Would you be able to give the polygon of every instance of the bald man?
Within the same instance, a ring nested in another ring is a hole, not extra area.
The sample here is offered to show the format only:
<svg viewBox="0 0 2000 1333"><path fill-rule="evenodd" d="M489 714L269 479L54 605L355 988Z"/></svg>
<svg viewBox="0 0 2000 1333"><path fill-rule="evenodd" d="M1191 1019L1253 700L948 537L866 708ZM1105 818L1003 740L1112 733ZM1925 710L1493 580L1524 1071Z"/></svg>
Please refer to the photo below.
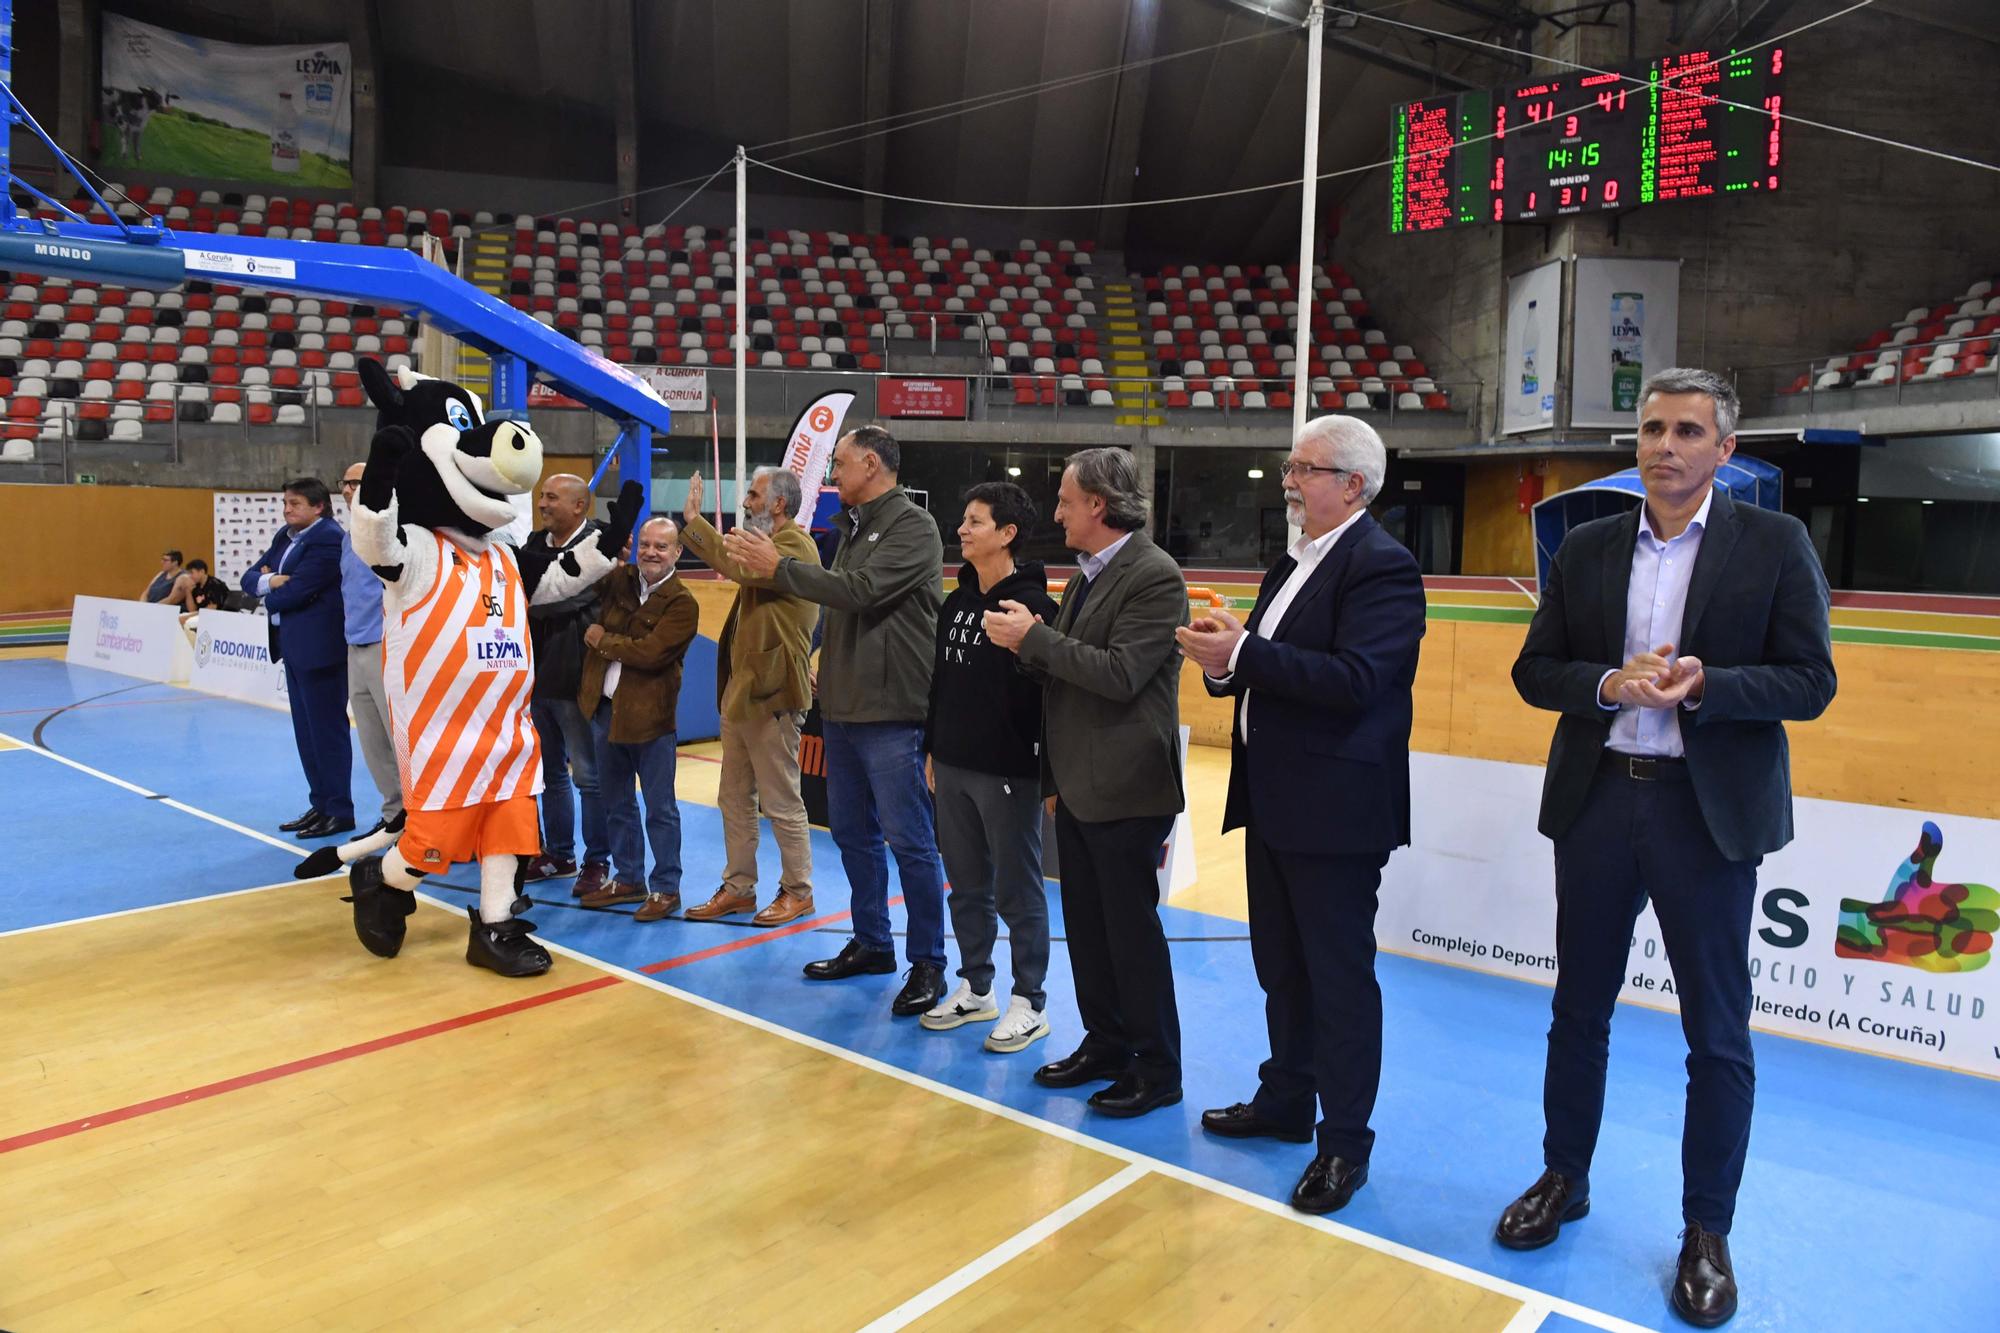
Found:
<svg viewBox="0 0 2000 1333"><path fill-rule="evenodd" d="M600 799L595 748L590 721L577 702L586 652L583 632L597 618L601 587L596 585L574 598L529 608L529 625L536 670L530 715L540 740L545 787L541 797L542 851L525 869L527 882L574 877L573 896L580 898L603 888L610 878L610 841L604 805ZM593 498L588 483L573 474L553 474L542 481L535 504L541 525L522 546L521 562L552 561L591 538L602 526L589 516ZM583 852L581 868L576 858L577 798L581 797Z"/></svg>

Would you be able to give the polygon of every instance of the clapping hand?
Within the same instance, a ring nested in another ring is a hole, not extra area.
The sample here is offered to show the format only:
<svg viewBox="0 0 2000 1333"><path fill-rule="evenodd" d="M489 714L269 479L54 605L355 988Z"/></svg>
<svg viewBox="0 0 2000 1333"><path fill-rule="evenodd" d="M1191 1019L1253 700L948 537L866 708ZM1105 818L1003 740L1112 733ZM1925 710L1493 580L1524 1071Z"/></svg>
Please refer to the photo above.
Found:
<svg viewBox="0 0 2000 1333"><path fill-rule="evenodd" d="M697 470L690 479L686 502L683 511L684 518L689 524L701 516L703 497L703 479Z"/></svg>
<svg viewBox="0 0 2000 1333"><path fill-rule="evenodd" d="M723 538L725 554L756 578L769 578L774 575L780 562L780 555L771 537L766 534L752 531L740 525L731 529Z"/></svg>
<svg viewBox="0 0 2000 1333"><path fill-rule="evenodd" d="M998 610L984 612L982 624L986 637L995 644L1009 651L1018 653L1019 646L1030 628L1041 619L1015 600L1003 600Z"/></svg>
<svg viewBox="0 0 2000 1333"><path fill-rule="evenodd" d="M1176 639L1184 655L1196 662L1208 677L1219 679L1230 674L1230 662L1245 631L1243 624L1226 610L1217 609L1195 619L1187 626L1175 630Z"/></svg>
<svg viewBox="0 0 2000 1333"><path fill-rule="evenodd" d="M1686 701L1700 702L1705 684L1705 675L1702 662L1693 656L1676 656L1674 646L1669 642L1652 651L1634 654L1617 673L1606 679L1600 691L1600 700L1605 703L1650 708L1674 707Z"/></svg>

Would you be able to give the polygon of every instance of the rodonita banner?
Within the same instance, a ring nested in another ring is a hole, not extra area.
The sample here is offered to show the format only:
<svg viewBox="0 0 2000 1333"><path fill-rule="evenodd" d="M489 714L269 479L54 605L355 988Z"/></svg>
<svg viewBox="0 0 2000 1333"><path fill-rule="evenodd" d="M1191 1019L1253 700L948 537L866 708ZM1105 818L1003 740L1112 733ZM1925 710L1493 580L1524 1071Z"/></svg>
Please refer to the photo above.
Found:
<svg viewBox="0 0 2000 1333"><path fill-rule="evenodd" d="M101 77L101 164L111 172L131 171L331 189L351 188L351 54L348 45L247 45L202 39L103 13Z"/></svg>

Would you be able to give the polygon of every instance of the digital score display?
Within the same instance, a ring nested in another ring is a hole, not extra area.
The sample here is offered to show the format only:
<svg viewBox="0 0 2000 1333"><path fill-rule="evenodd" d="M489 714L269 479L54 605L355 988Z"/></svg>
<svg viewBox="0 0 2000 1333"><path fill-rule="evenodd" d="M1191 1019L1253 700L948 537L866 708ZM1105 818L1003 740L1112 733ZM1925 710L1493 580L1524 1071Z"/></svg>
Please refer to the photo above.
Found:
<svg viewBox="0 0 2000 1333"><path fill-rule="evenodd" d="M1727 193L1761 193L1780 189L1785 49L1773 47L1742 54L1699 52L1668 56L1601 74L1575 74L1405 102L1394 109L1389 230L1397 235L1479 222L1533 221Z"/></svg>

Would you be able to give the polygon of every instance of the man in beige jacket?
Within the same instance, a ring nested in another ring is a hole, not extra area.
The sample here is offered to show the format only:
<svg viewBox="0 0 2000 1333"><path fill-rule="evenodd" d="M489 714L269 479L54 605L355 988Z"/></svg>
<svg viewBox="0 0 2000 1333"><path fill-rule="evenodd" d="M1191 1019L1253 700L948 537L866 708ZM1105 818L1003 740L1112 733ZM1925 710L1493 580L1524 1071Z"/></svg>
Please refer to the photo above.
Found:
<svg viewBox="0 0 2000 1333"><path fill-rule="evenodd" d="M704 486L698 472L690 481L683 534L687 547L741 588L722 629L718 649L717 684L723 751L718 800L724 826L727 862L722 884L708 901L685 912L688 920L705 921L751 911L756 926L781 926L813 911L808 823L800 788L799 743L801 721L812 700L807 662L818 606L776 588L771 579L758 578L726 554L720 534L700 513ZM800 478L785 467L762 467L755 472L744 497L745 525L770 536L781 554L819 566L817 548L796 519L802 505ZM771 821L781 855L780 891L770 904L757 910L758 806Z"/></svg>

